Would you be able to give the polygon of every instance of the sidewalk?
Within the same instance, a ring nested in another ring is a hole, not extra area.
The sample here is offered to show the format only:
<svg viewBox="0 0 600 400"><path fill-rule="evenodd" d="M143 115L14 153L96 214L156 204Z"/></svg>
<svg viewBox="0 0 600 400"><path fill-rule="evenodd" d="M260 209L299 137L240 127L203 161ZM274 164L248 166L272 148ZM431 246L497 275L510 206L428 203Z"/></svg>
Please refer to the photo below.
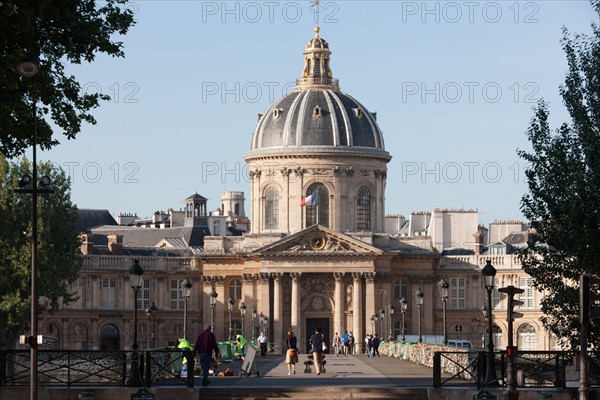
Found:
<svg viewBox="0 0 600 400"><path fill-rule="evenodd" d="M255 362L261 378L256 378L255 373L250 377L238 377L242 361L235 361L221 365L219 371L228 368L233 369L234 377L210 377L211 383L209 387L221 386L240 387L286 387L327 386L349 386L358 387L362 386L391 387L432 387L433 369L390 357L384 357L369 358L365 355L352 355L348 357L326 355L326 372L317 376L312 367L312 373L306 374L303 362L307 360L307 354L299 354L300 361L296 366L296 374L288 377L288 371L284 356L270 355L266 357L257 357ZM201 378L196 377L196 385L200 385Z"/></svg>

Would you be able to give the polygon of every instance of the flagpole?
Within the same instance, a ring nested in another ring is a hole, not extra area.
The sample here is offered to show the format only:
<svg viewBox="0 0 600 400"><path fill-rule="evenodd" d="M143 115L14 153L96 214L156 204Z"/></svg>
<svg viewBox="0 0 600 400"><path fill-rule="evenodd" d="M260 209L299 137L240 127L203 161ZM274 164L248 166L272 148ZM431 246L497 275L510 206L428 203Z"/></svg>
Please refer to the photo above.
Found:
<svg viewBox="0 0 600 400"><path fill-rule="evenodd" d="M315 201L316 199L316 223L318 226L319 222L319 201L318 190L315 191L316 196Z"/></svg>

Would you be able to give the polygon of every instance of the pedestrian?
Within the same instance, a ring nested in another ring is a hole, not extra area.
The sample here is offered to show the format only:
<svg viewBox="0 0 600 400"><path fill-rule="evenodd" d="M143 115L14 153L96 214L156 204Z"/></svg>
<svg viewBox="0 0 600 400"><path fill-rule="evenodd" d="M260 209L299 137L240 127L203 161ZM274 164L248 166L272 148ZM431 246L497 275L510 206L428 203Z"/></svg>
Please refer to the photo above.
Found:
<svg viewBox="0 0 600 400"><path fill-rule="evenodd" d="M345 331L341 338L342 338L343 346L343 355L347 357L348 357L350 343L349 345L349 336L348 331Z"/></svg>
<svg viewBox="0 0 600 400"><path fill-rule="evenodd" d="M373 349L373 358L376 354L379 358L380 357L379 348L380 343L380 339L376 333L372 341Z"/></svg>
<svg viewBox="0 0 600 400"><path fill-rule="evenodd" d="M287 342L286 363L288 367L288 375L294 374L296 373L295 369L295 365L298 361L297 339L292 328L288 329Z"/></svg>
<svg viewBox="0 0 600 400"><path fill-rule="evenodd" d="M198 335L193 351L194 355L199 354L200 361L202 369L202 385L206 386L211 382L208 379L208 375L213 359L213 352L215 361L218 356L219 356L220 352L215 336L211 330L211 325L209 324L203 332Z"/></svg>
<svg viewBox="0 0 600 400"><path fill-rule="evenodd" d="M349 354L354 354L355 350L355 338L350 330L349 335Z"/></svg>
<svg viewBox="0 0 600 400"><path fill-rule="evenodd" d="M261 352L261 356L264 357L266 356L267 352L267 345L268 339L266 335L265 335L263 331L261 331L258 340Z"/></svg>
<svg viewBox="0 0 600 400"><path fill-rule="evenodd" d="M343 347L343 343L341 337L336 331L333 340L333 346L336 357L338 357L341 352L343 352L342 345Z"/></svg>
<svg viewBox="0 0 600 400"><path fill-rule="evenodd" d="M311 352L313 356L313 364L315 368L316 375L320 375L321 371L323 351L323 346L324 338L321 332L321 327L315 327L315 333L311 336L310 340L311 346Z"/></svg>
<svg viewBox="0 0 600 400"><path fill-rule="evenodd" d="M365 337L366 351L368 358L372 357L372 349L373 345L372 340L372 336L369 334Z"/></svg>

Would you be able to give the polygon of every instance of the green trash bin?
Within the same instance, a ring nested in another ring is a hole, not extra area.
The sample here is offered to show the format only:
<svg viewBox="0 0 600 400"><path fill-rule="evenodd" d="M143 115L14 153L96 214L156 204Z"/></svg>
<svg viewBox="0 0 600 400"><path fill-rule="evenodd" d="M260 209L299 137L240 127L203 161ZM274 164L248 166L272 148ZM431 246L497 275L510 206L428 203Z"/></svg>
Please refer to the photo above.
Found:
<svg viewBox="0 0 600 400"><path fill-rule="evenodd" d="M182 373L181 372L183 365L182 354L182 350L178 348L174 347L167 347L166 349L170 354L173 373L178 376Z"/></svg>
<svg viewBox="0 0 600 400"><path fill-rule="evenodd" d="M226 341L228 342L218 342L220 353L224 361L232 361L233 357L232 346L231 342Z"/></svg>

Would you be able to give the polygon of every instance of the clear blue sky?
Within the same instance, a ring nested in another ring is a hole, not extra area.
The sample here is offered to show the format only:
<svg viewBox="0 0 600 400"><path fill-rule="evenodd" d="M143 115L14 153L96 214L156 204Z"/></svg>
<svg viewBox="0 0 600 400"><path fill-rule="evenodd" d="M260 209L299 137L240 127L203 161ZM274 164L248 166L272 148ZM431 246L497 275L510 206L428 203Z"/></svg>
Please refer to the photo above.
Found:
<svg viewBox="0 0 600 400"><path fill-rule="evenodd" d="M588 1L413 2L409 1L321 1L320 35L331 43L333 75L340 80L341 89L361 101L370 111L375 112L393 160L389 164L385 212L408 215L412 211L450 207L480 210L480 222L523 218L519 210L520 197L526 192L522 163L515 150L529 147L524 135L537 98L549 100L553 127L568 119L557 90L567 69L560 43L562 25L574 32L590 32L590 23L598 19ZM131 211L145 217L157 210L180 209L185 198L196 191L209 199L209 210L218 207L222 190L250 191L243 156L248 151L258 112L264 112L302 73L304 43L313 36L315 14L308 1L166 1L131 2L137 23L124 38L126 59L98 58L96 62L71 68L85 90L105 92L114 98L93 112L99 124L85 127L77 138L39 156L70 170L73 181L72 199L81 208L107 208L114 214Z"/></svg>

